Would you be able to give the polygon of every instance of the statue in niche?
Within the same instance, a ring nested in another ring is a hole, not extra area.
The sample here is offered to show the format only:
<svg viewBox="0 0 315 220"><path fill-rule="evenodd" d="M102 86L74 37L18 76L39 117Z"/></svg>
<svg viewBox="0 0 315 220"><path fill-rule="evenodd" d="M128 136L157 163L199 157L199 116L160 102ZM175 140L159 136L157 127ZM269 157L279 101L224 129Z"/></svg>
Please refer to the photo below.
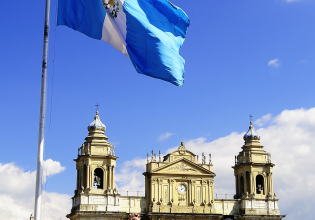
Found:
<svg viewBox="0 0 315 220"><path fill-rule="evenodd" d="M101 178L97 176L94 176L94 189L95 189L99 188L97 187L101 185Z"/></svg>

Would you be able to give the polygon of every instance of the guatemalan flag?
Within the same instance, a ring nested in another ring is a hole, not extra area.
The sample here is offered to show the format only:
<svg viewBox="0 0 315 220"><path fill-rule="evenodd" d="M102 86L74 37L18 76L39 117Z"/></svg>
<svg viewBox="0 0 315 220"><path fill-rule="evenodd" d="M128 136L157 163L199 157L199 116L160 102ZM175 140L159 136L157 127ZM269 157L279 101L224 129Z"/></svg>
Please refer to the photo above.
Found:
<svg viewBox="0 0 315 220"><path fill-rule="evenodd" d="M93 38L108 42L114 47L130 58L137 72L149 76L167 81L179 86L183 85L184 79L184 60L179 54L179 50L183 43L186 36L186 32L190 22L188 17L184 11L167 0L59 0L58 7L58 25L65 25L86 35Z"/></svg>

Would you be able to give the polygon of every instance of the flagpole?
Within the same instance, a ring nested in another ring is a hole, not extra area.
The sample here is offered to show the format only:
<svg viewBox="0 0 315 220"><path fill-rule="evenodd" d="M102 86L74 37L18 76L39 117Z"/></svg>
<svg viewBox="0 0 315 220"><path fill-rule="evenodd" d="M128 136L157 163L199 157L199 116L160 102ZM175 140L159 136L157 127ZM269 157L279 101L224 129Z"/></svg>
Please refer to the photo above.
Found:
<svg viewBox="0 0 315 220"><path fill-rule="evenodd" d="M41 206L42 186L43 162L44 142L45 120L46 98L46 83L47 71L48 49L49 31L50 9L50 0L46 0L45 9L45 15L44 32L43 55L42 65L41 88L40 110L39 125L38 149L37 166L36 184L35 195L35 210L34 212L35 216L35 220L41 220Z"/></svg>

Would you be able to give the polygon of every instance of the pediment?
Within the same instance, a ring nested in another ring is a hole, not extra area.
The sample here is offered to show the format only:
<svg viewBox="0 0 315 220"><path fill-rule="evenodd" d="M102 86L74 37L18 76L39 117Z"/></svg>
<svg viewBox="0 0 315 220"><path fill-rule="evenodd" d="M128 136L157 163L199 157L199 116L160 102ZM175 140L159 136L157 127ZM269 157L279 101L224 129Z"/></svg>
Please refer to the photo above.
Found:
<svg viewBox="0 0 315 220"><path fill-rule="evenodd" d="M169 174L167 173L178 174L182 173L187 174L213 174L214 176L214 173L207 169L185 158L181 158L181 159L174 161L174 162L158 168L152 171L152 173L162 173Z"/></svg>

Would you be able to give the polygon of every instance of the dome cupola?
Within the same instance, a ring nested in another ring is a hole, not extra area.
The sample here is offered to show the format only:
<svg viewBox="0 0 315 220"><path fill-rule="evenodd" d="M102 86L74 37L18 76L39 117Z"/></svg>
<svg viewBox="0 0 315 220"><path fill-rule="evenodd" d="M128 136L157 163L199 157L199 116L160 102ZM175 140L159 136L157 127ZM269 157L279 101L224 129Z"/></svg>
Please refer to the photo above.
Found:
<svg viewBox="0 0 315 220"><path fill-rule="evenodd" d="M260 140L260 137L255 130L252 124L252 121L250 121L250 124L249 129L246 134L245 134L243 138L244 138L245 141L254 140Z"/></svg>
<svg viewBox="0 0 315 220"><path fill-rule="evenodd" d="M98 115L98 111L96 111L96 116L95 116L93 121L90 124L87 129L88 129L88 131L94 130L98 130L105 131L106 130L106 126L102 123L99 116Z"/></svg>

